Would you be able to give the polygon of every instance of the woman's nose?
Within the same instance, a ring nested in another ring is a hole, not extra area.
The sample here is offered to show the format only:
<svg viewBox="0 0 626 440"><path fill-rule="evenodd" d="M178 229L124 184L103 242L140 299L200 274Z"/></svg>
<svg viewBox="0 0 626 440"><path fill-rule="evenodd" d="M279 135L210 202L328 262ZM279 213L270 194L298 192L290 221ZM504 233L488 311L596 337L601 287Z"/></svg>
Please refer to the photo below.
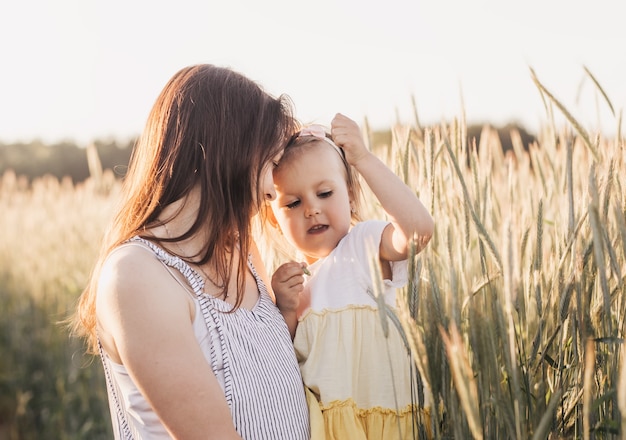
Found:
<svg viewBox="0 0 626 440"><path fill-rule="evenodd" d="M263 178L263 195L266 201L271 201L275 200L277 196L274 183L273 176L271 169L267 169Z"/></svg>
<svg viewBox="0 0 626 440"><path fill-rule="evenodd" d="M277 196L273 185L270 185L272 186L266 188L264 196L266 201L271 201L275 200Z"/></svg>

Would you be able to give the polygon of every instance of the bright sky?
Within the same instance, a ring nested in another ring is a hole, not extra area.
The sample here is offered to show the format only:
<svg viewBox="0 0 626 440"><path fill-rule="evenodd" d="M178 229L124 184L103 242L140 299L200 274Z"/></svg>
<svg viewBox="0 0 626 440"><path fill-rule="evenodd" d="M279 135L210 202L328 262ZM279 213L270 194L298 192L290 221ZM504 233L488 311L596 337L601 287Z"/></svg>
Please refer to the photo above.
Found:
<svg viewBox="0 0 626 440"><path fill-rule="evenodd" d="M287 93L295 103L297 115L305 122L327 123L339 111L361 122L367 117L374 128L386 128L395 122L413 122L412 100L414 96L421 123L435 123L460 117L463 106L469 122L489 121L497 125L516 120L534 131L547 120L543 104L529 73L532 66L540 80L587 128L615 134L618 122L583 71L586 65L606 91L617 113L626 105L626 35L623 0L318 0L306 2L298 0L179 0L172 2L140 0L24 0L1 2L0 11L0 142L71 140L80 143L111 137L122 140L140 133L154 100L168 79L184 65L208 62L233 68L259 82L272 95Z"/></svg>

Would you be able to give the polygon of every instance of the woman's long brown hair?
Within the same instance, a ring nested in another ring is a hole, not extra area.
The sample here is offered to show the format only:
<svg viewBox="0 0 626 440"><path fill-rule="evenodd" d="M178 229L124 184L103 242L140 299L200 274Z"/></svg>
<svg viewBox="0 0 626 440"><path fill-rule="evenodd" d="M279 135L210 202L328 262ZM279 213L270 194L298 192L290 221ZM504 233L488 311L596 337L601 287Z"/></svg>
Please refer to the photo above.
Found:
<svg viewBox="0 0 626 440"><path fill-rule="evenodd" d="M106 233L89 283L79 299L78 307L71 321L72 332L86 339L90 352L97 352L96 317L95 302L99 270L110 251L136 235L150 237L146 229L168 221L159 217L165 207L185 196L196 186L201 190L198 216L190 229L180 236L161 241L177 241L187 239L201 230L206 239L202 250L197 256L187 256L197 264L210 263L216 271L216 284L221 286L225 296L233 263L238 265L236 308L241 304L251 237L251 219L264 200L259 187L263 169L282 149L295 129L291 103L286 95L275 98L265 93L258 84L233 70L209 65L197 65L184 68L173 76L159 95L149 115L144 131L135 146L123 184L120 204ZM239 247L239 261L232 261L234 245Z"/></svg>

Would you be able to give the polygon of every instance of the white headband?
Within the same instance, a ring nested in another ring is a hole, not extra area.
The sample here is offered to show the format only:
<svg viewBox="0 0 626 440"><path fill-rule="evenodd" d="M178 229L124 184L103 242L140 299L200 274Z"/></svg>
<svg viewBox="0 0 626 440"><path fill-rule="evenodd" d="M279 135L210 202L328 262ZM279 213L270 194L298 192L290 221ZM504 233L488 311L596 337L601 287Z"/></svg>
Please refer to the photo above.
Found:
<svg viewBox="0 0 626 440"><path fill-rule="evenodd" d="M326 132L323 126L316 124L312 124L302 129L297 137L304 136L312 136L318 139L325 141L335 149L345 162L345 156L341 148L336 145L331 139L326 136Z"/></svg>

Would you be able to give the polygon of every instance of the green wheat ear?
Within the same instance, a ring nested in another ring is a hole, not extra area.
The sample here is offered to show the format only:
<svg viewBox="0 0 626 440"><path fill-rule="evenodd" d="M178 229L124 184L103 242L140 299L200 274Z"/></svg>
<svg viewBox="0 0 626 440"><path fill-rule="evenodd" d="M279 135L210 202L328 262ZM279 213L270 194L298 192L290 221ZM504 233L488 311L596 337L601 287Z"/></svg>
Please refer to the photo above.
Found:
<svg viewBox="0 0 626 440"><path fill-rule="evenodd" d="M310 276L311 276L311 274L307 267L303 267L302 269L304 274Z"/></svg>

